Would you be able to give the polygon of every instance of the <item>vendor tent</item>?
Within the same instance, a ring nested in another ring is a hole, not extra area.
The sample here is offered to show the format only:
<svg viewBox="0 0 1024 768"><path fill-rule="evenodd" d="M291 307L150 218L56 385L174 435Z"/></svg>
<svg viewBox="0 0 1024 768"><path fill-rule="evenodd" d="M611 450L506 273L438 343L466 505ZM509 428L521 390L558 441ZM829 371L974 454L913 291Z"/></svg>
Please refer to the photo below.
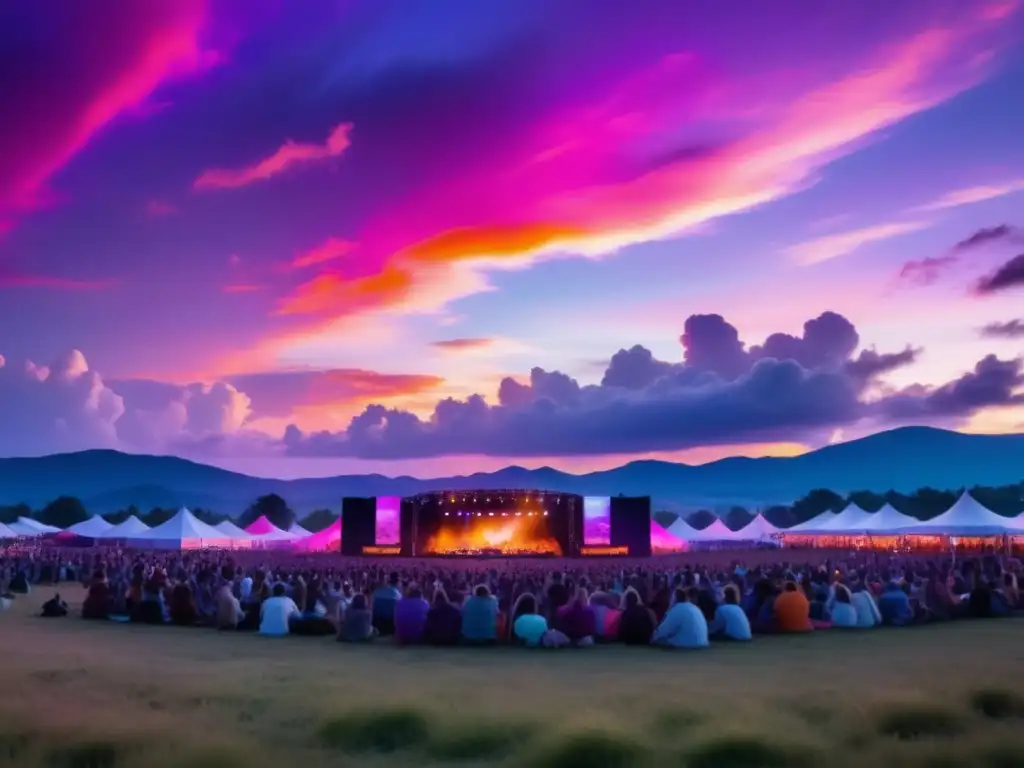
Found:
<svg viewBox="0 0 1024 768"><path fill-rule="evenodd" d="M130 540L133 545L142 548L179 550L214 548L231 549L234 540L215 528L199 520L186 508L182 507L171 519L161 525L139 534Z"/></svg>
<svg viewBox="0 0 1024 768"><path fill-rule="evenodd" d="M819 530L838 515L830 511L826 511L811 519L781 531L785 534L807 534Z"/></svg>
<svg viewBox="0 0 1024 768"><path fill-rule="evenodd" d="M821 525L803 528L802 532L812 534L819 534L837 536L848 535L866 525L871 516L870 513L851 502L838 514L824 521Z"/></svg>
<svg viewBox="0 0 1024 768"><path fill-rule="evenodd" d="M321 531L304 536L295 541L294 548L299 551L312 551L321 552L328 551L341 552L341 518L338 518L329 526Z"/></svg>
<svg viewBox="0 0 1024 768"><path fill-rule="evenodd" d="M733 534L735 540L742 541L764 541L769 540L774 536L782 532L781 530L769 522L759 513L745 526Z"/></svg>
<svg viewBox="0 0 1024 768"><path fill-rule="evenodd" d="M20 517L14 522L7 526L19 536L28 537L36 537L48 534L59 533L61 529L53 526L49 526L27 517Z"/></svg>
<svg viewBox="0 0 1024 768"><path fill-rule="evenodd" d="M702 529L694 529L688 541L695 542L721 542L736 541L736 533L727 527L721 520L716 518L710 525Z"/></svg>
<svg viewBox="0 0 1024 768"><path fill-rule="evenodd" d="M239 527L230 520L226 520L213 527L223 534L231 538L239 540L251 540L252 535Z"/></svg>
<svg viewBox="0 0 1024 768"><path fill-rule="evenodd" d="M680 517L667 528L667 532L676 538L682 541L689 541L697 534L697 530L687 523L684 519Z"/></svg>
<svg viewBox="0 0 1024 768"><path fill-rule="evenodd" d="M652 518L650 526L650 537L652 552L659 553L676 552L685 551L687 548L687 544L669 531Z"/></svg>
<svg viewBox="0 0 1024 768"><path fill-rule="evenodd" d="M304 528L298 522L294 522L290 527L287 532L300 537L307 537L311 535L311 532Z"/></svg>
<svg viewBox="0 0 1024 768"><path fill-rule="evenodd" d="M294 541L301 537L281 529L276 526L264 516L261 517L245 528L245 532L263 541Z"/></svg>
<svg viewBox="0 0 1024 768"><path fill-rule="evenodd" d="M962 537L986 537L1007 534L1024 534L1024 523L1018 519L1000 516L986 508L974 499L970 493L965 491L949 510L929 520L920 521L901 529L899 533L911 535L944 535Z"/></svg>
<svg viewBox="0 0 1024 768"><path fill-rule="evenodd" d="M131 515L122 522L97 535L96 538L103 539L125 539L132 538L151 529L144 523L135 516Z"/></svg>
<svg viewBox="0 0 1024 768"><path fill-rule="evenodd" d="M919 524L919 520L896 510L892 505L886 503L879 511L871 515L863 524L858 527L858 531L872 535L890 535L903 528Z"/></svg>
<svg viewBox="0 0 1024 768"><path fill-rule="evenodd" d="M113 526L102 517L98 515L94 515L93 517L69 527L65 532L87 538L94 538L111 529Z"/></svg>
<svg viewBox="0 0 1024 768"><path fill-rule="evenodd" d="M19 534L6 525L0 522L0 540L18 538Z"/></svg>

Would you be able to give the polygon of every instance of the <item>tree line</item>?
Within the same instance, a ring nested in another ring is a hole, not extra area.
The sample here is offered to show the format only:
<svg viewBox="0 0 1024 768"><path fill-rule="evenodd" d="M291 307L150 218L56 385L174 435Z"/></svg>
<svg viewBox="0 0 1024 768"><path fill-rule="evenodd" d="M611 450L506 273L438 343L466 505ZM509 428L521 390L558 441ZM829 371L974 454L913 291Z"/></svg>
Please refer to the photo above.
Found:
<svg viewBox="0 0 1024 768"><path fill-rule="evenodd" d="M870 512L876 512L887 503L900 512L920 520L927 520L948 510L965 490L969 490L978 502L995 513L1010 517L1020 514L1024 509L1024 483L997 487L975 486L969 489L943 490L925 487L909 494L890 491L881 494L869 491L857 491L843 495L828 489L815 489L790 505L775 505L753 510L737 505L718 515L707 509L701 509L683 517L696 528L708 527L718 516L731 530L738 530L746 525L760 512L773 525L784 528L803 523L827 511L839 512L851 502ZM665 528L677 519L678 514L667 511L659 511L653 516Z"/></svg>
<svg viewBox="0 0 1024 768"><path fill-rule="evenodd" d="M233 518L226 514L198 507L188 507L192 514L204 523L215 525L230 519L243 529L264 515L278 528L287 529L297 522L312 533L328 528L340 515L329 509L318 509L299 520L295 512L282 497L276 494L269 494L260 497L247 507L238 518ZM38 510L34 510L26 504L0 506L0 523L12 523L20 517L31 518L41 523L65 529L88 519L92 516L80 499L72 496L60 496ZM133 505L101 516L108 522L116 526L133 515L151 528L167 522L178 512L178 508L165 508L155 507L146 511Z"/></svg>

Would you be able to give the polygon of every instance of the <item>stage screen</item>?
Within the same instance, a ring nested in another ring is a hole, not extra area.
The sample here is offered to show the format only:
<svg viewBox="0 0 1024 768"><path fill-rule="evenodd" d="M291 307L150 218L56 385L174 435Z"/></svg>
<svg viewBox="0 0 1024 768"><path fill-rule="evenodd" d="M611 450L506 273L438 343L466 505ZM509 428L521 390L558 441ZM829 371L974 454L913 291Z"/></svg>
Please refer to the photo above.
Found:
<svg viewBox="0 0 1024 768"><path fill-rule="evenodd" d="M588 497L583 498L583 540L584 546L608 546L611 542L611 497Z"/></svg>
<svg viewBox="0 0 1024 768"><path fill-rule="evenodd" d="M423 549L423 554L438 555L562 555L562 549L552 532L548 512L535 509L490 509L486 510L446 509L441 515L436 533L429 537Z"/></svg>
<svg viewBox="0 0 1024 768"><path fill-rule="evenodd" d="M376 506L375 535L374 545L379 546L386 546L397 545L401 544L400 521L401 497L376 497Z"/></svg>

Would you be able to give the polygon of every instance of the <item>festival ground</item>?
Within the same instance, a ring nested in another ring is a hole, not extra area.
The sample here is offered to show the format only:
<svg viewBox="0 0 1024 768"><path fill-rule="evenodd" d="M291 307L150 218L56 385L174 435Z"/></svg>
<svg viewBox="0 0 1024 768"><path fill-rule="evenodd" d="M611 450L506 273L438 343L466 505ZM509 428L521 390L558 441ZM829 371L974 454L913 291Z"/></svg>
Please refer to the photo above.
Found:
<svg viewBox="0 0 1024 768"><path fill-rule="evenodd" d="M759 637L750 645L715 645L711 650L693 653L614 647L557 651L397 648L388 641L360 648L318 638L269 639L200 629L160 628L35 617L50 589L20 598L0 619L0 761L3 765L136 766L391 765L628 766L836 765L1005 766L1024 765L1024 622L1019 619L849 633L830 631L807 636ZM66 587L62 594L77 611L82 591Z"/></svg>

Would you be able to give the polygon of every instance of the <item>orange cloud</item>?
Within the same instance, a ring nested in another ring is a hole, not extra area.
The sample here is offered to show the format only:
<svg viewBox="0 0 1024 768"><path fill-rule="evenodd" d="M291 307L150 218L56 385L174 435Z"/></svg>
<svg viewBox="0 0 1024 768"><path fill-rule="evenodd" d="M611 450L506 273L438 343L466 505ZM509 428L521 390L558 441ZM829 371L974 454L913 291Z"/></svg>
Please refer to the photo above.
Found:
<svg viewBox="0 0 1024 768"><path fill-rule="evenodd" d="M491 225L459 228L446 231L414 245L399 254L397 258L422 263L447 263L474 258L489 258L516 257L524 253L549 248L560 242L571 242L580 238L583 230L543 223L527 223L522 225Z"/></svg>
<svg viewBox="0 0 1024 768"><path fill-rule="evenodd" d="M323 145L287 141L271 155L250 166L238 169L212 169L205 171L195 180L193 187L198 190L215 189L232 189L267 180L294 167L339 156L350 146L351 123L343 123L334 128Z"/></svg>
<svg viewBox="0 0 1024 768"><path fill-rule="evenodd" d="M433 342L434 347L447 351L459 352L473 350L488 347L493 344L494 339L486 338L455 338L457 339L444 340Z"/></svg>
<svg viewBox="0 0 1024 768"><path fill-rule="evenodd" d="M355 308L367 308L394 303L409 291L413 284L413 276L410 271L396 266L388 266L381 273L350 279L338 273L324 273L303 284L279 305L277 315L303 315L346 314Z"/></svg>

